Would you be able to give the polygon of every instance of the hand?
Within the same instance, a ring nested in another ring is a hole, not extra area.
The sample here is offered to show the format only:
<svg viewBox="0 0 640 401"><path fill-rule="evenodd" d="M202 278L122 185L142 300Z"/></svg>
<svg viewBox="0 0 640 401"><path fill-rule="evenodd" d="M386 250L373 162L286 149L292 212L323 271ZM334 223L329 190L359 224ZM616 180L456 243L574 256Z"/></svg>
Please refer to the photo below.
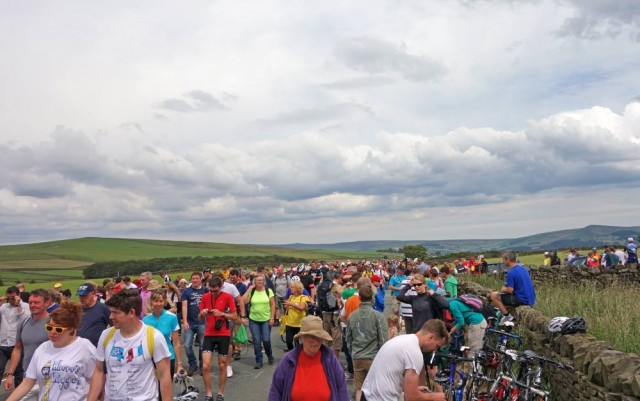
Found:
<svg viewBox="0 0 640 401"><path fill-rule="evenodd" d="M186 331L188 331L190 327L188 323L189 322L183 322L183 329Z"/></svg>
<svg viewBox="0 0 640 401"><path fill-rule="evenodd" d="M10 391L13 385L13 381L14 377L12 376L7 376L6 379L4 386L4 390L6 391Z"/></svg>
<svg viewBox="0 0 640 401"><path fill-rule="evenodd" d="M433 398L431 399L441 401L446 401L446 397L444 393L433 393Z"/></svg>
<svg viewBox="0 0 640 401"><path fill-rule="evenodd" d="M269 326L272 327L274 323L274 319L272 317L269 321Z"/></svg>

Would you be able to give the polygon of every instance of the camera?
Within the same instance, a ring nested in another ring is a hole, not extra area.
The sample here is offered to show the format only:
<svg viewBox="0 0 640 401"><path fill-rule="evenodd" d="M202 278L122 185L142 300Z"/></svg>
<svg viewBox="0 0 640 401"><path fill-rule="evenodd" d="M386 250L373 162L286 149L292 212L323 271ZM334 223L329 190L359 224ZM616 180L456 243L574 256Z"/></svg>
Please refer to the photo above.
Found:
<svg viewBox="0 0 640 401"><path fill-rule="evenodd" d="M213 314L213 310L209 310L208 309L207 314Z"/></svg>
<svg viewBox="0 0 640 401"><path fill-rule="evenodd" d="M216 330L220 330L221 329L224 322L222 319L217 319L215 323L215 328Z"/></svg>

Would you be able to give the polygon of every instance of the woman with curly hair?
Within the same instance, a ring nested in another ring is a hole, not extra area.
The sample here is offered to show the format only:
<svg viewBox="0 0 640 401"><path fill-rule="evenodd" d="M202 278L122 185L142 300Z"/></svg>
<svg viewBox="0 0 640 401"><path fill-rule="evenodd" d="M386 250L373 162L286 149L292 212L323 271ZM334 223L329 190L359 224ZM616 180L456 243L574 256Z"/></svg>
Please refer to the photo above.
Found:
<svg viewBox="0 0 640 401"><path fill-rule="evenodd" d="M96 350L89 340L77 336L77 330L79 326L82 314L82 306L74 302L65 302L50 315L49 321L45 326L49 340L40 345L35 351L22 382L9 397L7 401L19 401L36 383L40 386L38 399L42 401L86 401L89 388L89 383L96 364Z"/></svg>

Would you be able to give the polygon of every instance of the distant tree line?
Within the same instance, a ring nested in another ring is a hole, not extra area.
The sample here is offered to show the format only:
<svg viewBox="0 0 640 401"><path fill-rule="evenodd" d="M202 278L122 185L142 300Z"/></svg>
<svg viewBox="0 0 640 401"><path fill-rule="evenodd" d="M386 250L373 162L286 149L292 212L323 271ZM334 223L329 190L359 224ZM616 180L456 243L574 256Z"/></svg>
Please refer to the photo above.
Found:
<svg viewBox="0 0 640 401"><path fill-rule="evenodd" d="M213 270L220 270L226 267L249 267L254 268L260 265L265 266L269 266L282 264L303 263L307 262L306 259L274 255L268 256L247 256L189 257L159 258L154 259L101 262L95 263L83 269L83 274L84 278L97 278L123 276L136 276L143 272L148 271L153 273L177 271L201 271L205 267L209 267Z"/></svg>

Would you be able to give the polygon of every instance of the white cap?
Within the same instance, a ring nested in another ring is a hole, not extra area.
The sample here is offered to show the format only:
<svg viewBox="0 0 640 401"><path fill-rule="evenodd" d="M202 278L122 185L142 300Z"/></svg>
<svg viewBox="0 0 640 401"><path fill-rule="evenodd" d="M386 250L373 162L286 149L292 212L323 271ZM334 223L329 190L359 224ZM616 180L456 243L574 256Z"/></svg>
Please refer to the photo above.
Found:
<svg viewBox="0 0 640 401"><path fill-rule="evenodd" d="M545 254L543 255L548 256L549 254L549 252L547 251L543 253Z"/></svg>
<svg viewBox="0 0 640 401"><path fill-rule="evenodd" d="M634 238L632 237L630 237L626 240L629 242L634 242Z"/></svg>

